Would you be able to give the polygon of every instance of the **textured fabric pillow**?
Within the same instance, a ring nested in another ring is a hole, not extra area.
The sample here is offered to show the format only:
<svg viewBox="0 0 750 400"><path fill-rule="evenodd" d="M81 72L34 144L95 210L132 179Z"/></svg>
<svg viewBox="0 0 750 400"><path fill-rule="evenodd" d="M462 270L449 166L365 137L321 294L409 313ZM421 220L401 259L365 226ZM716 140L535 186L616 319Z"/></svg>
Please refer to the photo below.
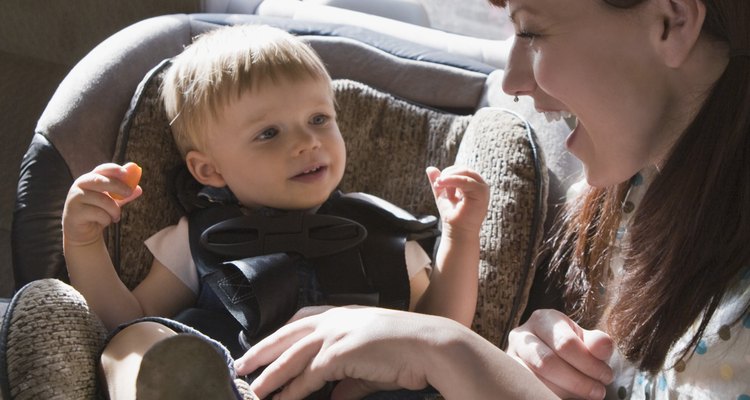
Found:
<svg viewBox="0 0 750 400"><path fill-rule="evenodd" d="M496 345L505 349L508 331L517 325L526 305L535 270L535 258L543 236L548 194L548 174L542 153L537 146L535 137L528 123L509 111L497 108L483 108L475 114L465 134L455 163L469 166L481 173L491 188L488 212L480 234L479 295L473 329Z"/></svg>
<svg viewBox="0 0 750 400"><path fill-rule="evenodd" d="M488 108L471 115L458 115L432 109L397 98L358 82L337 79L334 84L337 101L339 126L347 145L348 164L341 188L345 191L362 191L382 197L416 214L437 214L424 169L430 165L443 168L455 162L471 166L483 175L492 188L490 208L482 233L479 297L474 329L497 345L502 346L508 331L516 324L526 303L528 291L533 278L533 257L539 244L545 213L547 182L546 168L529 127L521 118L505 110ZM162 227L175 223L181 213L168 193L173 170L182 163L174 144L158 94L162 74L167 64L162 64L148 75L134 97L131 109L124 121L116 150L115 162L135 161L143 167L143 197L124 208L121 224L111 227L109 238L110 249L122 279L131 289L144 277L151 262L151 256L142 242Z"/></svg>
<svg viewBox="0 0 750 400"><path fill-rule="evenodd" d="M150 71L138 87L131 101L131 105L124 118L117 141L113 161L122 164L129 161L135 162L143 168L140 184L144 191L140 198L124 207L120 223L111 225L108 230L108 245L114 263L123 282L132 290L146 275L151 265L153 257L143 243L150 236L162 228L176 223L181 215L181 211L171 196L171 181L178 166L182 165L183 161L174 142L159 93L163 74L171 63L167 59Z"/></svg>

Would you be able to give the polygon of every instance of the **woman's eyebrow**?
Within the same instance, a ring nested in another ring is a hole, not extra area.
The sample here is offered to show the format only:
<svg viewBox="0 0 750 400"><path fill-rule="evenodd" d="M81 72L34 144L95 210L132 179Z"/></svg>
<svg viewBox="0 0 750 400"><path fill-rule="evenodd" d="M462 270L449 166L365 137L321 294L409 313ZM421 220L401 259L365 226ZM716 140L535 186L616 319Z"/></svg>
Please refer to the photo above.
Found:
<svg viewBox="0 0 750 400"><path fill-rule="evenodd" d="M516 21L516 15L520 13L535 14L538 12L532 7L527 5L522 5L517 8L513 9L508 15L511 22L515 23Z"/></svg>

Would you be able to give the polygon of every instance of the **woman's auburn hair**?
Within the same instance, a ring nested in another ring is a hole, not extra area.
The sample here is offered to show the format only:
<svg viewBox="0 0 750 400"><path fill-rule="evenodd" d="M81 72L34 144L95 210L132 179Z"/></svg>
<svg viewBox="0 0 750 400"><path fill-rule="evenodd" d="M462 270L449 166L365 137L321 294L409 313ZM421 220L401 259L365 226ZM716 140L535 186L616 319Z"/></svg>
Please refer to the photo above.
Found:
<svg viewBox="0 0 750 400"><path fill-rule="evenodd" d="M699 321L698 329L681 353L681 361L693 352L718 306L743 269L750 266L750 164L750 82L750 57L732 57L722 75L715 83L695 118L672 149L666 163L650 185L632 220L624 254L624 276L618 291L627 294L616 299L603 322L625 357L646 371L655 372L664 367L667 353L695 322ZM599 288L608 280L612 246L622 213L621 205L629 186L627 182L607 188L589 188L563 210L543 253L551 256L549 271L552 282L562 288L567 312L584 327L592 328L601 322L603 305ZM705 34L733 49L750 49L750 2L729 0L706 1L707 13L703 28ZM643 1L617 1L619 7ZM505 6L505 0L489 0L494 5Z"/></svg>

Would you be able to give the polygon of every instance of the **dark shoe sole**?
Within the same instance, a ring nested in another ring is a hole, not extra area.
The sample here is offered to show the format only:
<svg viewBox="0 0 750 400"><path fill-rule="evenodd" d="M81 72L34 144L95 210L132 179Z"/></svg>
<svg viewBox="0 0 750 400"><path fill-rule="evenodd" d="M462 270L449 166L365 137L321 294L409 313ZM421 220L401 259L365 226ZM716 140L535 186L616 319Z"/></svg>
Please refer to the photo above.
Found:
<svg viewBox="0 0 750 400"><path fill-rule="evenodd" d="M144 355L136 382L136 399L141 400L172 400L239 399L238 394L231 379L229 369L224 359L219 352L213 345L197 336L188 334L180 334L159 342L155 345Z"/></svg>

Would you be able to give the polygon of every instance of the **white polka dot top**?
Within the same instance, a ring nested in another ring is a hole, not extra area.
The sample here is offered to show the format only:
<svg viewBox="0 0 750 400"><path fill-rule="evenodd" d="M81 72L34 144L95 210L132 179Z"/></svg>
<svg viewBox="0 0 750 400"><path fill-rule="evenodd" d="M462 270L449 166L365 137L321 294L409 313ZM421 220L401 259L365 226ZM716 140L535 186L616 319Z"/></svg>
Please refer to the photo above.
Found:
<svg viewBox="0 0 750 400"><path fill-rule="evenodd" d="M667 355L664 368L655 375L639 371L617 354L613 355L610 364L615 371L615 382L608 387L607 399L645 399L649 400L682 399L750 400L750 315L744 309L750 299L750 265L740 273L737 280L713 316L694 353L684 361L678 361L682 350L694 335L700 321L696 322ZM631 188L623 204L623 217L617 235L611 266L612 278L616 281L622 270L623 261L619 250L622 242L627 240L630 220L642 197L654 171L646 171L633 177Z"/></svg>

